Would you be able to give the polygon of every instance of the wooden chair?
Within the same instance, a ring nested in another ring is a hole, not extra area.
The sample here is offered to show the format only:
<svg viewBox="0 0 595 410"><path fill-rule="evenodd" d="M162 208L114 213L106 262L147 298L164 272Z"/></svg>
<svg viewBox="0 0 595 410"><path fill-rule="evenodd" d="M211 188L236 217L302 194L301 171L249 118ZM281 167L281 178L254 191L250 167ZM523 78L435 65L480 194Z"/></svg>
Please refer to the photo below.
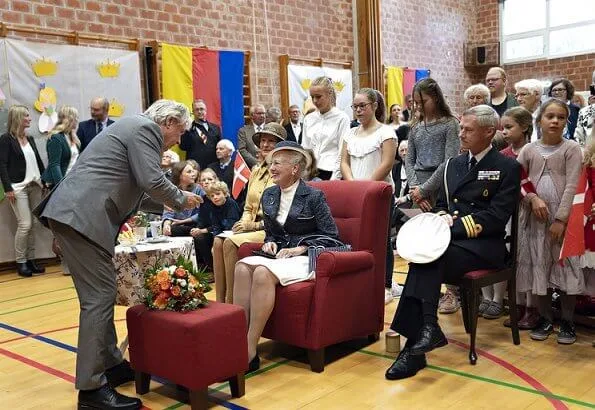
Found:
<svg viewBox="0 0 595 410"><path fill-rule="evenodd" d="M517 312L516 307L516 278L518 247L517 241L518 231L518 221L519 206L518 202L514 209L511 225L511 235L507 237L507 241L510 245L510 252L511 258L507 267L500 270L479 270L468 272L464 275L458 283L452 283L458 286L460 290L463 320L466 332L470 335L469 361L474 366L477 361L477 355L475 350L478 315L478 309L480 302L480 296L481 288L486 286L495 284L503 281L507 281L507 287L511 324L512 337L514 345L519 345L520 341Z"/></svg>

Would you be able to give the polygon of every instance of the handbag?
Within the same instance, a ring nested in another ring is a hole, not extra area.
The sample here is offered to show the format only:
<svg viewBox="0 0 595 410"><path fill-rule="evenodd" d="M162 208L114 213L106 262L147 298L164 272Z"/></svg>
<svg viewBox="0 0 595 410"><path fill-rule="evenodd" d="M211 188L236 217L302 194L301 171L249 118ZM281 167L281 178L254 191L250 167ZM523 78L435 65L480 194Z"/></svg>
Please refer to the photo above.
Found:
<svg viewBox="0 0 595 410"><path fill-rule="evenodd" d="M324 243L325 246L321 245L312 245L308 246L309 273L316 270L317 257L323 252L348 252L352 251L352 246L333 238L325 235L310 235L300 239L296 246L300 246L301 243L306 240L315 240L319 243Z"/></svg>
<svg viewBox="0 0 595 410"><path fill-rule="evenodd" d="M309 268L309 272L312 272L316 270L317 258L322 252L348 252L352 251L352 245L342 245L340 246L331 247L315 246L309 246L308 249Z"/></svg>

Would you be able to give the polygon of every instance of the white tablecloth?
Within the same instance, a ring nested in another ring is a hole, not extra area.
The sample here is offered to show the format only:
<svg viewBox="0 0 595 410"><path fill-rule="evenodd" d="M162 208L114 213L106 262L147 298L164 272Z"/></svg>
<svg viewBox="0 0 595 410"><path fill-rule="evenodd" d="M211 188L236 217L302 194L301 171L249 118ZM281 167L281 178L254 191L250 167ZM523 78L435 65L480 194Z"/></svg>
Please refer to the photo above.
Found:
<svg viewBox="0 0 595 410"><path fill-rule="evenodd" d="M165 264L173 264L180 255L191 260L196 268L196 261L192 237L170 237L167 242L161 243L143 243L132 246L122 246L120 245L115 248L115 254L113 259L116 272L117 294L116 301L116 305L131 306L143 303L143 295L144 273L149 267L153 267L156 263Z"/></svg>

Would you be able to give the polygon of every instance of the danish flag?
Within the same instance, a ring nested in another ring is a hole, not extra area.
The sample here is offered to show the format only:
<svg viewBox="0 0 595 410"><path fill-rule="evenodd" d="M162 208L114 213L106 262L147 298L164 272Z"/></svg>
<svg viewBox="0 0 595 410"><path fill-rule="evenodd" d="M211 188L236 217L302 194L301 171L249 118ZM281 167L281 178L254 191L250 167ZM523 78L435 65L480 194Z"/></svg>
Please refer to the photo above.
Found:
<svg viewBox="0 0 595 410"><path fill-rule="evenodd" d="M567 223L566 230L559 258L559 264L563 266L564 260L568 257L583 255L586 251L585 242L585 225L588 218L591 214L591 209L593 202L593 198L591 190L588 185L588 173L591 169L583 169L580 176L569 217Z"/></svg>
<svg viewBox="0 0 595 410"><path fill-rule="evenodd" d="M251 175L251 172L241 154L237 152L234 162L234 175L232 187L232 195L235 200L247 184L249 179Z"/></svg>

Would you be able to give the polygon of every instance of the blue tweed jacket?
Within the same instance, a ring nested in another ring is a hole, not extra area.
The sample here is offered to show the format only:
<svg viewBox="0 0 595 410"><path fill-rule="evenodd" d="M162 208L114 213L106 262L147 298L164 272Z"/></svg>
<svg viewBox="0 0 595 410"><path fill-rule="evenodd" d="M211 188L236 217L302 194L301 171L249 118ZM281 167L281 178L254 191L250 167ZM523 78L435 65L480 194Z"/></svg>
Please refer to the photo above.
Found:
<svg viewBox="0 0 595 410"><path fill-rule="evenodd" d="M279 224L276 219L279 211L281 188L277 185L268 188L262 193L261 204L263 211L263 219L266 233L265 242L276 242L279 249L300 246L338 246L338 230L327 203L323 192L306 184L304 181L300 181L284 225Z"/></svg>

